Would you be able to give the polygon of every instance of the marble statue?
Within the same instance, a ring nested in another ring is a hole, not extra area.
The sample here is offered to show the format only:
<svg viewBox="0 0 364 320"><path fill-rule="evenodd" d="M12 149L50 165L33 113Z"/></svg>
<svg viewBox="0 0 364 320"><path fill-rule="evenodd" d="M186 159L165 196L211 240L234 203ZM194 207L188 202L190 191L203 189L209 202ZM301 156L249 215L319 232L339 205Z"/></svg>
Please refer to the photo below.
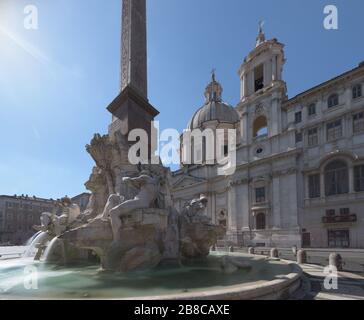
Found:
<svg viewBox="0 0 364 320"><path fill-rule="evenodd" d="M179 226L180 248L181 256L184 258L198 258L207 256L210 252L211 246L216 244L218 238L225 234L225 230L222 226L218 226L212 223L209 217L204 214L208 199L202 194L199 199L194 199L188 203L183 209L179 218Z"/></svg>
<svg viewBox="0 0 364 320"><path fill-rule="evenodd" d="M186 204L182 211L182 215L191 222L193 222L195 218L196 219L200 219L204 217L203 213L206 207L208 200L206 199L208 198L203 195L201 195L199 199L194 199Z"/></svg>
<svg viewBox="0 0 364 320"><path fill-rule="evenodd" d="M121 218L130 214L134 211L140 209L147 209L152 207L159 195L160 189L159 177L154 177L147 171L142 171L139 176L134 178L128 177L124 177L123 181L134 185L139 191L137 195L133 199L124 201L123 197L119 195L111 195L109 198L102 217L104 219L111 218L111 222L113 234L115 240L120 238L119 234L119 230L122 224Z"/></svg>
<svg viewBox="0 0 364 320"><path fill-rule="evenodd" d="M72 229L80 220L79 219L81 215L79 206L71 201L68 197L65 197L57 201L53 212L43 212L40 217L41 224L32 227L39 232L34 237L24 255L27 257L34 257L34 260L40 260L40 259L48 245L54 239L61 236L63 234L68 230Z"/></svg>
<svg viewBox="0 0 364 320"><path fill-rule="evenodd" d="M38 231L46 232L52 236L59 236L66 231L67 227L77 220L80 215L80 209L77 204L73 204L69 198L65 197L58 201L57 201L54 212L51 213L47 212L42 213L40 218L41 224L40 226L34 226L34 229ZM59 214L56 214L58 210Z"/></svg>

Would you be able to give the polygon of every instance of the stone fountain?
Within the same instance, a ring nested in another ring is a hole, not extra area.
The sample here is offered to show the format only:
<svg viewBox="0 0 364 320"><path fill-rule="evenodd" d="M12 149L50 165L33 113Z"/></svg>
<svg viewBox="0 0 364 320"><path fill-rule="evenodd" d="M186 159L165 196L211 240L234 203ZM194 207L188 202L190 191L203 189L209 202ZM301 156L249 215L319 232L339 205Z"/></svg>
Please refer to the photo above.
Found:
<svg viewBox="0 0 364 320"><path fill-rule="evenodd" d="M47 256L47 261L72 263L79 259L78 250L83 249L91 250L97 254L101 261L101 265L104 270L125 272L153 268L163 262L172 261L178 263L186 259L205 257L209 255L210 248L224 232L223 227L214 225L203 213L207 200L203 197L192 201L179 213L173 206L170 192L169 179L170 171L161 166L148 166L140 172L136 170L134 174L121 180L128 191L123 195L113 194L103 199L105 203L103 210L98 211L93 208L102 206L96 203L94 199L101 196L94 193L89 209L78 218L78 226L66 231L57 238L66 257L56 251Z"/></svg>
<svg viewBox="0 0 364 320"><path fill-rule="evenodd" d="M209 256L210 248L225 231L223 227L212 224L209 218L203 214L208 200L203 196L188 203L182 211L178 212L173 206L170 183L171 171L161 165L131 165L122 154L128 149L126 139L116 132L117 139L111 140L108 135L102 136L96 135L86 148L96 163L89 180L86 185L92 193L87 209L81 214L77 206L64 199L65 204L59 214L43 213L41 219L42 225L37 228L41 233L33 241L38 249L36 259L44 258L47 262L66 264L72 264L84 259L84 250L91 250L100 258L102 270L125 272L152 268L166 261L179 263L183 260Z"/></svg>

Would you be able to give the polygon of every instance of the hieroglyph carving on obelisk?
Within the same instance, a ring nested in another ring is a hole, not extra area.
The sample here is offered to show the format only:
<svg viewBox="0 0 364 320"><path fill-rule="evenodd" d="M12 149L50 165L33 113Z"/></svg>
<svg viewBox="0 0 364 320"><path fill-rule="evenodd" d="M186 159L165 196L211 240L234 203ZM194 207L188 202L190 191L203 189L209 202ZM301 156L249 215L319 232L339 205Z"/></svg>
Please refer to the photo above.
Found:
<svg viewBox="0 0 364 320"><path fill-rule="evenodd" d="M138 92L143 98L147 99L147 37L146 14L146 0L123 0L122 9L122 39L121 72L121 91L130 86Z"/></svg>

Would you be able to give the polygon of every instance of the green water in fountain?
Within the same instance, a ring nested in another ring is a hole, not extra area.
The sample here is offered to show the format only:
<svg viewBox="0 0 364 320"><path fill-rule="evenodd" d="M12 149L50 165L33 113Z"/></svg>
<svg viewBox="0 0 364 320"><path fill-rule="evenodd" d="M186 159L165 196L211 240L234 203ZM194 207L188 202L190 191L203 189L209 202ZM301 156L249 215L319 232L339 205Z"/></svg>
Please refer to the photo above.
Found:
<svg viewBox="0 0 364 320"><path fill-rule="evenodd" d="M33 261L29 258L0 261L0 299L22 299L26 298L35 299L114 299L164 295L220 289L241 284L249 285L276 279L278 276L288 274L290 270L289 266L278 261L268 261L262 257L254 257L246 255L239 255L253 267L249 270L239 270L231 274L224 273L220 267L222 254L215 253L210 255L207 259L185 263L183 267L158 267L147 272L137 272L122 274L101 272L98 265L86 265L70 268L51 265ZM30 266L37 270L38 282L38 289L27 290L24 286L25 275L24 269Z"/></svg>

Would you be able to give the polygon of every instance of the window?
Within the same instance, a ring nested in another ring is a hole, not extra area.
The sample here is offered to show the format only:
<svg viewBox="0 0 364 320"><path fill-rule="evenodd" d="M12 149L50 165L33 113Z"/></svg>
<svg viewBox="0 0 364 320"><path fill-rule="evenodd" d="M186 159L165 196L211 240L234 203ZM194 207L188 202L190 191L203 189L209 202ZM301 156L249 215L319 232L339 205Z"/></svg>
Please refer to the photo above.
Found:
<svg viewBox="0 0 364 320"><path fill-rule="evenodd" d="M352 95L353 99L356 99L362 97L362 85L360 84L358 84L354 86L352 90Z"/></svg>
<svg viewBox="0 0 364 320"><path fill-rule="evenodd" d="M295 123L297 124L302 122L302 112L296 112L295 115Z"/></svg>
<svg viewBox="0 0 364 320"><path fill-rule="evenodd" d="M364 191L364 165L360 165L362 166L356 166L354 169L354 186L355 192L360 192Z"/></svg>
<svg viewBox="0 0 364 320"><path fill-rule="evenodd" d="M349 230L329 230L328 233L328 244L330 248L346 248L350 247L350 241Z"/></svg>
<svg viewBox="0 0 364 320"><path fill-rule="evenodd" d="M316 104L312 103L314 104L310 104L308 107L308 115L311 116L316 115Z"/></svg>
<svg viewBox="0 0 364 320"><path fill-rule="evenodd" d="M348 168L345 162L339 161L334 161L326 166L325 171L325 184L326 196L330 196L335 195L344 194L349 192L348 173Z"/></svg>
<svg viewBox="0 0 364 320"><path fill-rule="evenodd" d="M310 146L314 146L318 145L319 141L318 140L318 128L313 128L308 130L308 145Z"/></svg>
<svg viewBox="0 0 364 320"><path fill-rule="evenodd" d="M264 150L264 149L260 147L256 150L256 154L262 154Z"/></svg>
<svg viewBox="0 0 364 320"><path fill-rule="evenodd" d="M302 142L303 140L303 136L301 132L296 132L295 138L296 144Z"/></svg>
<svg viewBox="0 0 364 320"><path fill-rule="evenodd" d="M260 116L254 121L253 130L253 137L255 138L262 137L266 137L268 134L268 129L267 120L265 116Z"/></svg>
<svg viewBox="0 0 364 320"><path fill-rule="evenodd" d="M228 156L228 155L229 151L228 153L229 148L228 150L228 145L224 145L224 156Z"/></svg>
<svg viewBox="0 0 364 320"><path fill-rule="evenodd" d="M333 141L338 139L342 137L342 123L341 119L327 124L327 140L329 141Z"/></svg>
<svg viewBox="0 0 364 320"><path fill-rule="evenodd" d="M329 209L327 210L326 211L326 216L329 217L334 217L336 214L335 209Z"/></svg>
<svg viewBox="0 0 364 320"><path fill-rule="evenodd" d="M355 114L353 117L353 129L354 133L357 133L364 132L364 112L360 112L362 113Z"/></svg>
<svg viewBox="0 0 364 320"><path fill-rule="evenodd" d="M345 216L345 217L350 215L350 209L348 208L341 208L340 210L340 214L341 216Z"/></svg>
<svg viewBox="0 0 364 320"><path fill-rule="evenodd" d="M328 99L328 108L331 108L339 105L339 98L338 94L332 94Z"/></svg>
<svg viewBox="0 0 364 320"><path fill-rule="evenodd" d="M309 178L309 197L312 198L318 198L321 196L320 189L320 174L316 174L314 175L310 175Z"/></svg>
<svg viewBox="0 0 364 320"><path fill-rule="evenodd" d="M266 228L266 218L264 213L258 213L256 217L256 229L259 230L265 230Z"/></svg>
<svg viewBox="0 0 364 320"><path fill-rule="evenodd" d="M307 248L311 247L311 234L306 232L302 233L302 246L303 248Z"/></svg>
<svg viewBox="0 0 364 320"><path fill-rule="evenodd" d="M255 88L255 92L256 92L264 88L264 68L263 64L261 65L259 65L256 69L255 67L254 74Z"/></svg>
<svg viewBox="0 0 364 320"><path fill-rule="evenodd" d="M260 187L255 189L256 199L256 203L262 203L266 201L265 187Z"/></svg>

